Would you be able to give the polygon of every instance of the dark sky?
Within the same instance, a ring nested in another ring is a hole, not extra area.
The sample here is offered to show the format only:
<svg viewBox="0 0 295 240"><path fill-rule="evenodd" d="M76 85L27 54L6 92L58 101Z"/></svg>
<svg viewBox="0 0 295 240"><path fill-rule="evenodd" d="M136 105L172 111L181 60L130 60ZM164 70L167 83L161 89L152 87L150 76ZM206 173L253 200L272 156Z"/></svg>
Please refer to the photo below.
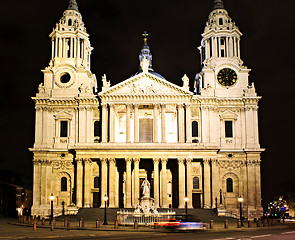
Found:
<svg viewBox="0 0 295 240"><path fill-rule="evenodd" d="M138 70L138 57L142 44L142 34L145 29L150 34L149 43L153 56L153 69L172 82L181 85L181 78L185 73L190 77L192 87L194 75L200 71L200 63L198 49L205 24L212 7L213 0L184 0L180 1L162 0L137 1L133 0L77 0L93 47L91 70L95 73L100 84L101 77L105 72L113 84L123 81ZM293 90L294 92L295 44L294 32L295 20L294 16L295 0L259 0L255 1L243 0L224 0L225 7L244 35L241 42L241 55L245 65L251 69L250 80L254 82L258 93L262 98L259 111L260 143L267 150L262 155L262 185L263 197L267 200L286 191L295 191L294 181L295 169L293 149L294 136ZM51 43L49 35L61 17L68 4L68 0L53 0L47 1L32 0L1 1L0 61L1 71L0 80L1 116L0 120L1 132L1 147L0 170L11 170L32 176L32 155L28 150L34 143L34 104L30 97L35 96L38 85L44 80L41 70L47 66L51 56Z"/></svg>

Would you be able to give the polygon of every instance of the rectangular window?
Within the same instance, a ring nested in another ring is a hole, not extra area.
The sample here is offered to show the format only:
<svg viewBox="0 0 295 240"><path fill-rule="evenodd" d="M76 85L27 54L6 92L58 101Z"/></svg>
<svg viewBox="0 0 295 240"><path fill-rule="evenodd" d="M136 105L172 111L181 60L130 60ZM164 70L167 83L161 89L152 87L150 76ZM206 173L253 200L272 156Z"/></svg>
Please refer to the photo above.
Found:
<svg viewBox="0 0 295 240"><path fill-rule="evenodd" d="M68 121L60 121L60 137L68 137Z"/></svg>
<svg viewBox="0 0 295 240"><path fill-rule="evenodd" d="M233 122L231 121L225 121L225 137L228 138L232 138L233 136Z"/></svg>

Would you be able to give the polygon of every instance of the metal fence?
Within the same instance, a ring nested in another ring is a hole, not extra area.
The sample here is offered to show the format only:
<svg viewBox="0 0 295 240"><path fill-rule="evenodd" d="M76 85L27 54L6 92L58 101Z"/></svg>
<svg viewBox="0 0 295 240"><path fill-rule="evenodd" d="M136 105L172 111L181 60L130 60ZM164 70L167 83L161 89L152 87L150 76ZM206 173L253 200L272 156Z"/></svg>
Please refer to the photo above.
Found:
<svg viewBox="0 0 295 240"><path fill-rule="evenodd" d="M155 222L159 222L157 223L168 221L171 219L173 219L175 215L175 212L169 211L165 212L153 213L135 213L122 210L117 212L117 216L118 222L120 225L127 225L134 224L134 223L136 220L139 225L150 225L154 223Z"/></svg>

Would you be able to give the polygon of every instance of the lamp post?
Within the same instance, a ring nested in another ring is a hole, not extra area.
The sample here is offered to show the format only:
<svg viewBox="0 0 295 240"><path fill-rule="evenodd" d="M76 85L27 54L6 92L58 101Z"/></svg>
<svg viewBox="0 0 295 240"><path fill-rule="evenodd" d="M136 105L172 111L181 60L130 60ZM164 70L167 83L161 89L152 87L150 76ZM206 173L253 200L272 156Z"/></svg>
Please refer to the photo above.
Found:
<svg viewBox="0 0 295 240"><path fill-rule="evenodd" d="M185 205L185 209L186 219L187 221L187 209L188 211L187 207L188 199L189 201L188 197L184 197Z"/></svg>
<svg viewBox="0 0 295 240"><path fill-rule="evenodd" d="M104 221L102 225L108 225L107 220L107 212L106 211L108 198L106 194L105 195L103 198L103 199L105 202L105 208L104 217Z"/></svg>
<svg viewBox="0 0 295 240"><path fill-rule="evenodd" d="M241 226L243 226L242 215L242 204L244 199L243 198L241 194L240 197L239 196L238 201L240 205L240 216Z"/></svg>
<svg viewBox="0 0 295 240"><path fill-rule="evenodd" d="M53 221L53 207L54 195L52 194L50 195L51 207L51 218L50 222Z"/></svg>

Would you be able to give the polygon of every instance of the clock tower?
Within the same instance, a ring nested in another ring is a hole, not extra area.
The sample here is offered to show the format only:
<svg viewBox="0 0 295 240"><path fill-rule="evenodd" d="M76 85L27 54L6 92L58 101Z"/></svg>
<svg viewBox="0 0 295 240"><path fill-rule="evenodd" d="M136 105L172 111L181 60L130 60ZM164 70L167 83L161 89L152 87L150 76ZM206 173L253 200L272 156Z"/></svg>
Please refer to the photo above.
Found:
<svg viewBox="0 0 295 240"><path fill-rule="evenodd" d="M198 74L196 78L198 89L194 90L204 96L229 97L242 97L245 89L247 89L249 84L248 77L250 70L245 66L243 64L240 53L240 39L242 35L239 29L229 15L223 4L222 0L215 0L212 11L209 15L204 32L202 35L203 37L201 44L199 48L201 54L202 70L200 74Z"/></svg>

